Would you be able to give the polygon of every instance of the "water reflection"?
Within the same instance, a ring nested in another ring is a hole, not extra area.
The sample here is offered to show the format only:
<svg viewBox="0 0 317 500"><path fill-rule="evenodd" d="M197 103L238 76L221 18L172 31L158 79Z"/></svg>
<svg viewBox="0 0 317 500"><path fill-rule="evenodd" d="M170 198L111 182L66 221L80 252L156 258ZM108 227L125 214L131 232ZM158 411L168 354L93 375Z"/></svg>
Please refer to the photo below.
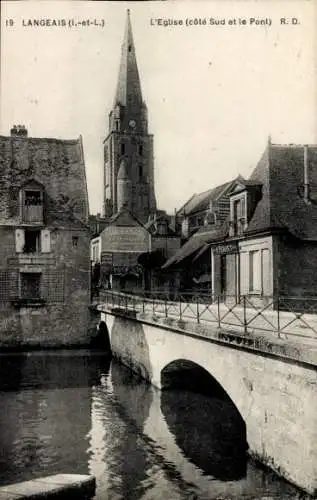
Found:
<svg viewBox="0 0 317 500"><path fill-rule="evenodd" d="M150 500L165 498L176 500L193 498L208 499L272 496L276 498L296 498L296 491L278 479L274 475L256 468L250 461L246 464L244 443L242 428L237 413L224 401L182 389L159 392L117 362L82 353L76 356L48 355L14 356L0 359L0 467L2 484L30 479L34 477L62 472L69 473L93 473L97 479L97 500L141 499Z"/></svg>
<svg viewBox="0 0 317 500"><path fill-rule="evenodd" d="M181 394L177 391L163 391L161 398L161 408L171 433L175 436L176 442L186 456L190 460L205 473L223 481L238 480L245 477L247 460L246 455L245 440L241 432L245 431L241 425L241 417L230 403L190 392L184 391Z"/></svg>
<svg viewBox="0 0 317 500"><path fill-rule="evenodd" d="M140 486L147 477L147 451L142 434L144 423L148 415L151 404L151 393L148 389L148 385L141 379L135 376L128 370L117 364L112 363L110 379L104 381L103 388L94 388L93 399L93 415L91 437L96 446L92 447L91 468L92 474L101 469L100 462L105 462L107 473L107 490L122 496L122 498L128 498L135 499L142 498L143 490ZM111 443L104 434L102 440L98 440L98 430L103 424L108 426L111 436ZM107 446L102 443L107 438Z"/></svg>
<svg viewBox="0 0 317 500"><path fill-rule="evenodd" d="M98 367L89 357L77 357L48 355L48 356L39 355L1 357L0 428L1 449L0 454L1 483L5 484L43 475L58 473L62 471L72 473L74 469L74 450L76 450L76 461L75 468L78 473L87 473L87 444L86 437L91 427L91 385L98 380Z"/></svg>
<svg viewBox="0 0 317 500"><path fill-rule="evenodd" d="M168 365L163 371L161 377L163 387L169 390L163 390L161 398L161 410L168 425L170 432L175 436L177 444L191 461L206 473L223 481L239 480L245 476L247 459L246 454L247 445L245 424L240 414L227 394L215 379L203 368L187 360L179 359Z"/></svg>

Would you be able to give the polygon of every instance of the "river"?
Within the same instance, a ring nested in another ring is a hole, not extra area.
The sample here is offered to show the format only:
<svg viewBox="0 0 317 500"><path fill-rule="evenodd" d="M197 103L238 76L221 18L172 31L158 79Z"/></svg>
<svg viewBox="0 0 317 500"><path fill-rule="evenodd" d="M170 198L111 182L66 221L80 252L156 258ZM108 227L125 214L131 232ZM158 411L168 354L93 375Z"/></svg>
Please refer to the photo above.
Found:
<svg viewBox="0 0 317 500"><path fill-rule="evenodd" d="M226 499L285 499L306 498L294 488L271 472L259 466L247 457L241 423L235 409L226 401L184 388L159 391L133 375L130 371L114 360L110 361L99 355L77 351L72 353L58 352L0 356L0 484L2 485L57 473L93 473L97 480L96 500L110 500L129 499L133 500Z"/></svg>

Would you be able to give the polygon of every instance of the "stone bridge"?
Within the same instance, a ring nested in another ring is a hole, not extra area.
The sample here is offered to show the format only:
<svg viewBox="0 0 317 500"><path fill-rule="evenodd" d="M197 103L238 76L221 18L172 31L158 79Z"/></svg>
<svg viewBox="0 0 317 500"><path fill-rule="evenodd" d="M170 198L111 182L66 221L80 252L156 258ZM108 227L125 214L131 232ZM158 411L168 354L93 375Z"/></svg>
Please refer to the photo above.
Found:
<svg viewBox="0 0 317 500"><path fill-rule="evenodd" d="M106 304L95 306L94 313L99 321L106 323L110 339L112 352L124 364L159 388L164 389L185 378L192 380L192 385L197 384L197 391L201 389L200 384L202 379L195 376L199 371L209 374L210 386L216 391L221 390L237 409L245 425L248 450L249 454L291 482L312 495L317 495L317 419L316 402L317 374L316 365L309 355L305 356L309 346L305 343L303 351L297 346L296 351L291 345L288 350L279 339L266 343L260 342L250 334L244 337L240 334L235 337L233 333L225 333L188 322L159 318L146 311L140 312L128 308L112 307Z"/></svg>

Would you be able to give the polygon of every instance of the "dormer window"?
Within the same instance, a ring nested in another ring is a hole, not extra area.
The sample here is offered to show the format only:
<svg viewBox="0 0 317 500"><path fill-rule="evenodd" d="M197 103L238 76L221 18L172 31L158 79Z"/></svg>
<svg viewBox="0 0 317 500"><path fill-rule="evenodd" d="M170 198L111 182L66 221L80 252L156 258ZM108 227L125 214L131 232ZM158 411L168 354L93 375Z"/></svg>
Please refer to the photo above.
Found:
<svg viewBox="0 0 317 500"><path fill-rule="evenodd" d="M205 225L215 225L217 221L216 213L214 212L208 212L205 217L204 224Z"/></svg>
<svg viewBox="0 0 317 500"><path fill-rule="evenodd" d="M230 202L230 236L236 236L241 235L246 227L247 221L247 214L246 207L247 209L246 196L247 194L245 190L244 192L232 196Z"/></svg>
<svg viewBox="0 0 317 500"><path fill-rule="evenodd" d="M29 223L43 223L43 190L41 185L34 181L35 182L31 182L22 189L20 194L21 204L21 208L22 222Z"/></svg>
<svg viewBox="0 0 317 500"><path fill-rule="evenodd" d="M167 226L165 222L159 222L158 224L157 222L156 232L157 234L162 235L166 235L167 233Z"/></svg>

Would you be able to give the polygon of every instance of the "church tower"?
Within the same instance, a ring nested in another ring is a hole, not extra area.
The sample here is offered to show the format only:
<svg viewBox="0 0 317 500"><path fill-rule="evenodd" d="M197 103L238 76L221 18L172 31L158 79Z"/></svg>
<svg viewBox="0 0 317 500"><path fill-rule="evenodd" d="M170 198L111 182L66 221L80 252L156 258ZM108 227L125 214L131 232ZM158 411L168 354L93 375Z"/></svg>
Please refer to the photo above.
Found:
<svg viewBox="0 0 317 500"><path fill-rule="evenodd" d="M148 126L147 107L143 100L130 19L130 14L128 9L116 91L113 106L109 114L108 134L104 141L104 216L111 216L117 213L123 206L129 207L133 215L142 222L146 222L150 214L156 213L156 203L154 186L153 136L148 133Z"/></svg>

